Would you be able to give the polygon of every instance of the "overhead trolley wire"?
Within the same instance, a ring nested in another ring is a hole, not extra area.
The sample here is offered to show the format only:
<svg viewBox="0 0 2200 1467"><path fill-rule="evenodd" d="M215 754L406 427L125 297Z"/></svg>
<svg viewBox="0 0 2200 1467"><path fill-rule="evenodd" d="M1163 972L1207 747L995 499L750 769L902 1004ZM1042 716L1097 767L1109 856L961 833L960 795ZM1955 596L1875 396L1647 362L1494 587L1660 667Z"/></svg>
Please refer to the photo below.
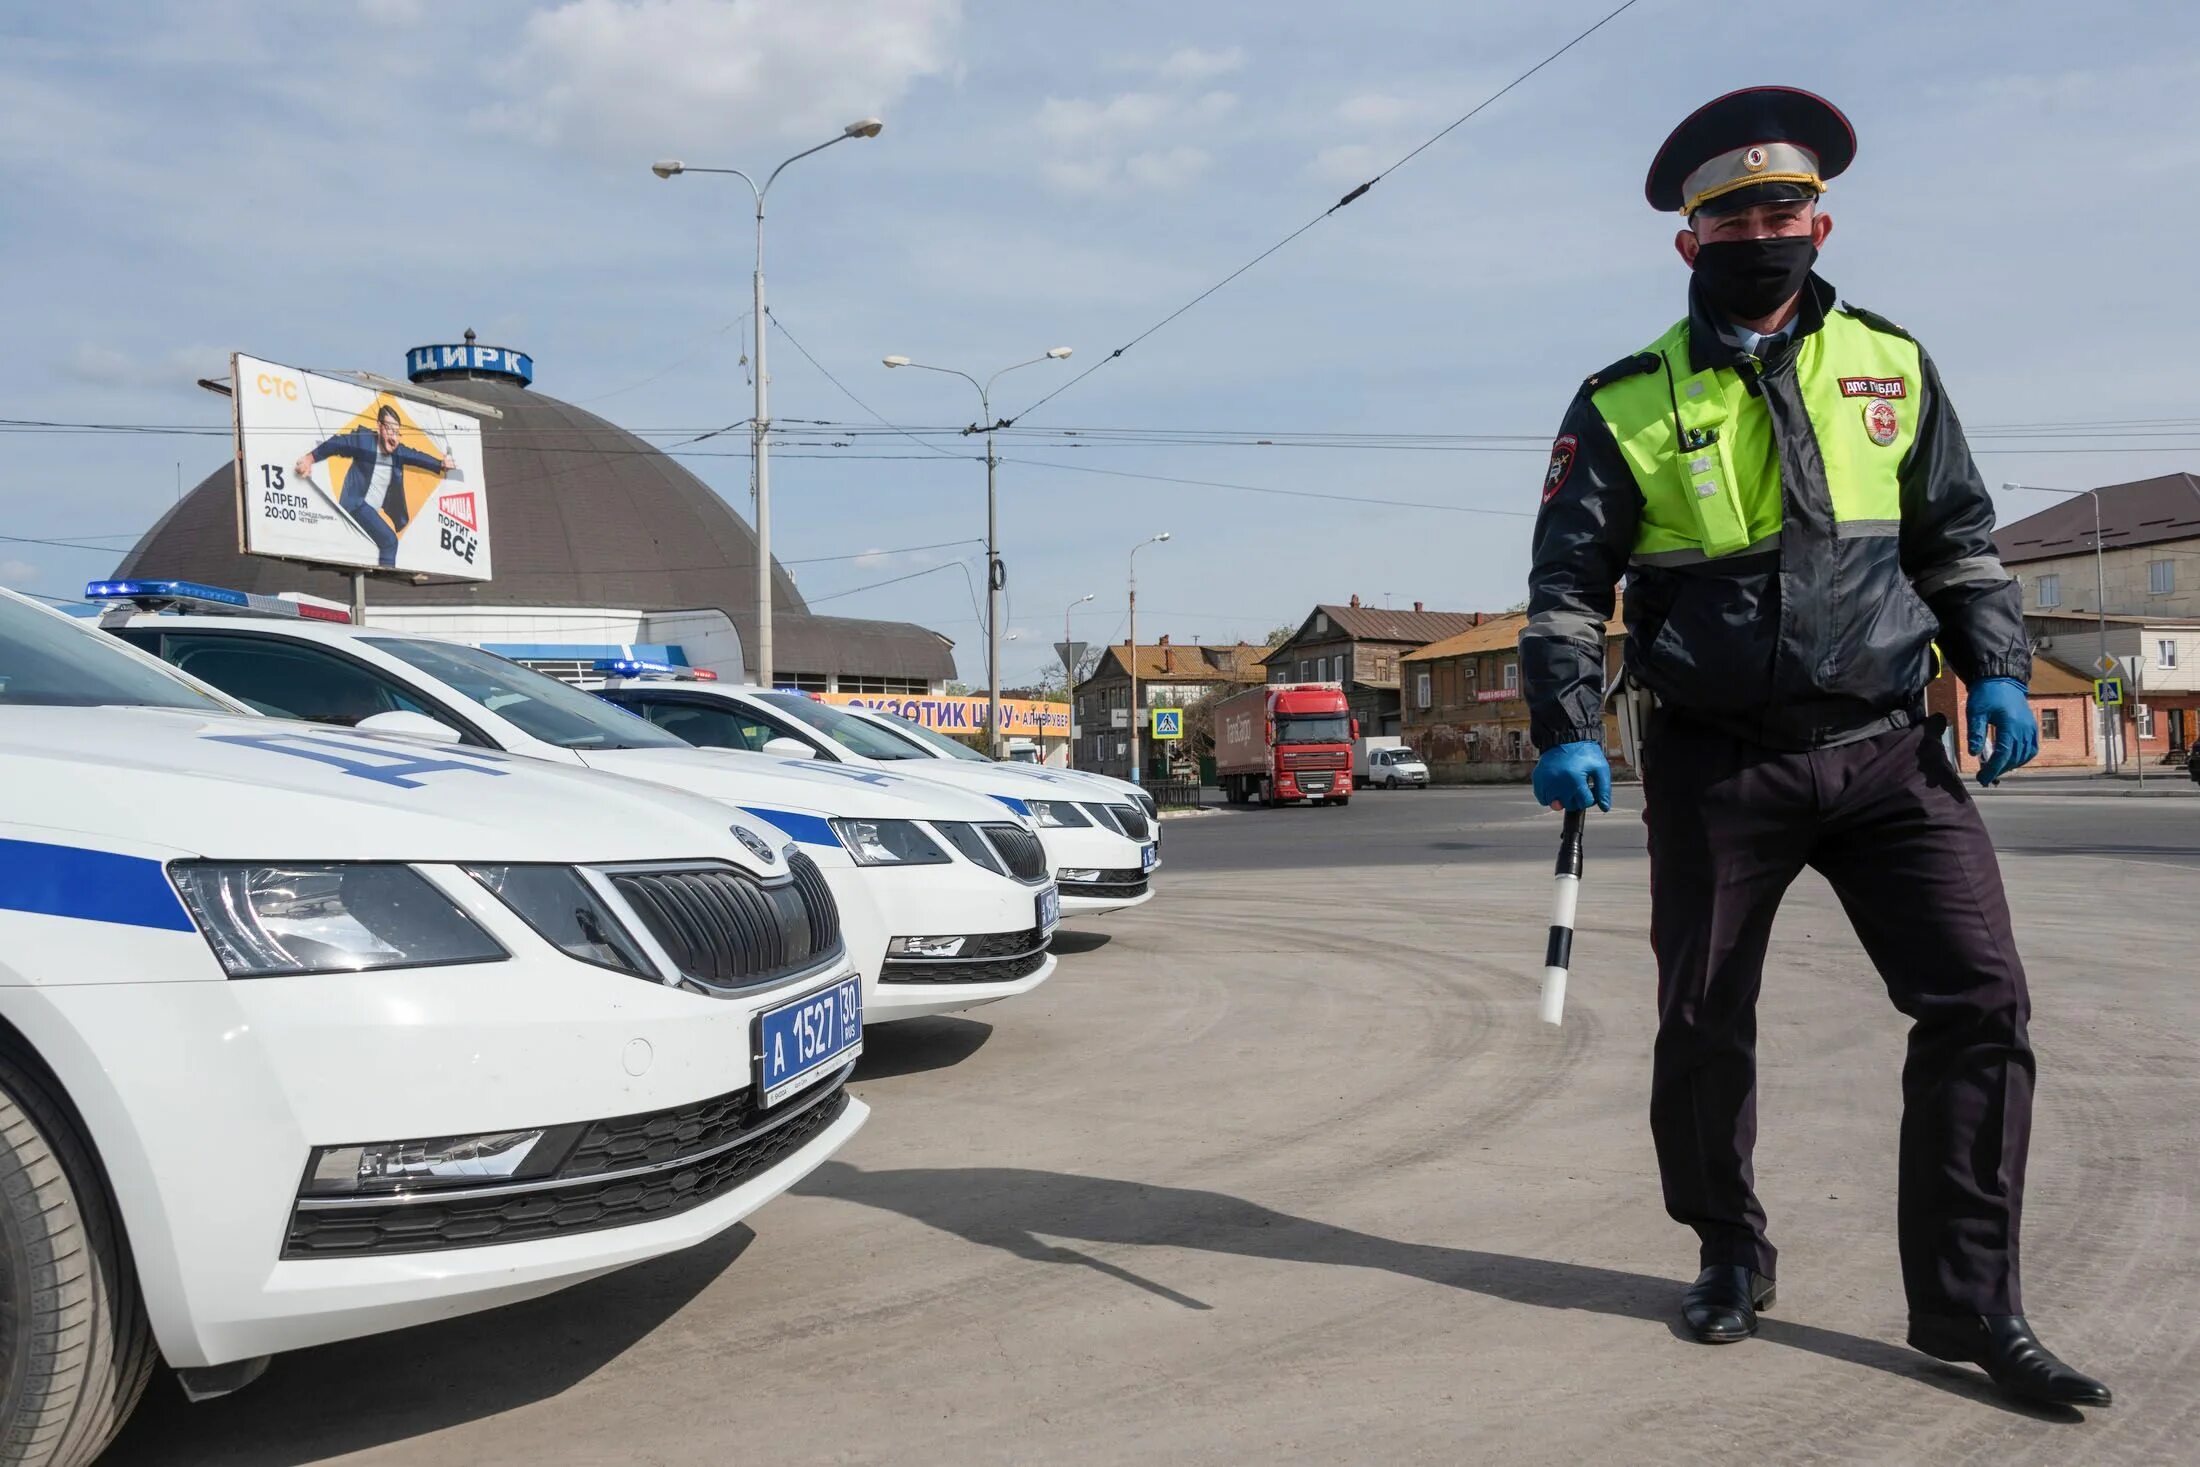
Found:
<svg viewBox="0 0 2200 1467"><path fill-rule="evenodd" d="M1002 420L1001 426L1012 425L1057 398L1238 279L1337 212L1358 200L1384 179L1584 41L1635 4L1637 0L1622 0L1622 3L1365 182L1348 191L1333 204L1117 348L1010 418Z"/></svg>

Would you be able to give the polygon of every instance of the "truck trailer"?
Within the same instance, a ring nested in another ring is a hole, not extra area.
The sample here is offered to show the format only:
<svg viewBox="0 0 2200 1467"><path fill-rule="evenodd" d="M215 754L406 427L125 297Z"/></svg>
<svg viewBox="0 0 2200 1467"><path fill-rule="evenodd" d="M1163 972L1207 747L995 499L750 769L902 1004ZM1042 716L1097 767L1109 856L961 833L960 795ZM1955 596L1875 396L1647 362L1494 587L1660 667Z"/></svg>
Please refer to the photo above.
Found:
<svg viewBox="0 0 2200 1467"><path fill-rule="evenodd" d="M1339 682L1270 684L1246 690L1219 703L1214 711L1216 777L1230 803L1347 803L1354 787L1352 741L1359 732Z"/></svg>

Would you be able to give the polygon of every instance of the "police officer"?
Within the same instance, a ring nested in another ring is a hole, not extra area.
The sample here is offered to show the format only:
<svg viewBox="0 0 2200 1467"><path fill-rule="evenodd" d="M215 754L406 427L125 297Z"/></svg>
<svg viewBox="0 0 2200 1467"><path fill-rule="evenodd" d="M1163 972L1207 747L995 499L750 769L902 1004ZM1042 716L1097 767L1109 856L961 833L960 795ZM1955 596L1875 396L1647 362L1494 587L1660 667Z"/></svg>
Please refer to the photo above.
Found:
<svg viewBox="0 0 2200 1467"><path fill-rule="evenodd" d="M1777 1258L1753 1184L1756 1004L1770 927L1784 891L1806 865L1829 880L1897 1008L1913 1019L1904 1074L1897 1221L1911 1345L1938 1359L1978 1363L2007 1394L2036 1403L2107 1405L2111 1392L2044 1350L2025 1319L2019 1289L2019 1226L2033 1087L2027 993L1991 841L1922 704L1938 648L1968 688L1968 742L1989 785L2037 752L2020 589L1993 554L1992 507L1932 361L1901 327L1838 298L1811 268L1833 228L1819 198L1856 152L1849 121L1821 97L1765 86L1721 96L1680 123L1654 158L1646 185L1651 206L1685 216L1675 246L1692 271L1687 316L1645 348L1586 379L1566 414L1544 480L1521 657L1539 757L1534 792L1555 809L1610 808L1602 715L1603 629L1624 574L1628 675L1655 699L1642 754L1659 1008L1650 1115L1668 1212L1699 1234L1702 1272L1681 1300L1685 1329L1707 1344L1744 1339L1773 1300Z"/></svg>

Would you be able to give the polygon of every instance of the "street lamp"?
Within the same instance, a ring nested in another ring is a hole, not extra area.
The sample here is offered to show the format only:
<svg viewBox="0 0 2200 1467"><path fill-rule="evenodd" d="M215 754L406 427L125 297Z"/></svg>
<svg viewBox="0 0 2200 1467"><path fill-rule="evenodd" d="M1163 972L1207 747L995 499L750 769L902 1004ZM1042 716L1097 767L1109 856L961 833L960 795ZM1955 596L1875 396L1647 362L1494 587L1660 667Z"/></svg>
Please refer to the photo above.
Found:
<svg viewBox="0 0 2200 1467"><path fill-rule="evenodd" d="M964 429L966 435L983 432L986 440L988 600L987 604L988 752L998 759L1003 752L1000 736L999 624L1000 596L1006 581L997 546L996 456L994 450L994 434L998 425L990 409L990 389L1002 374L1050 360L1065 360L1073 354L1071 347L1063 346L1047 349L1042 355L1000 369L983 382L960 370L919 363L904 355L888 355L881 360L886 368L912 367L959 377L970 383L980 396L982 422Z"/></svg>
<svg viewBox="0 0 2200 1467"><path fill-rule="evenodd" d="M1064 618L1064 636L1062 650L1065 672L1065 690L1070 709L1068 756L1067 761L1070 768L1075 769L1077 739L1075 683L1076 659L1071 632L1071 614L1076 606L1096 600L1094 593L1088 593L1066 604Z"/></svg>
<svg viewBox="0 0 2200 1467"><path fill-rule="evenodd" d="M751 428L756 500L755 521L757 572L757 633L751 672L756 682L769 688L773 681L773 659L768 442L769 424L766 361L766 314L763 263L765 196L781 172L792 163L849 138L874 138L883 130L878 118L862 118L845 126L841 134L788 158L775 167L760 187L748 173L740 169L696 167L675 159L659 160L650 169L661 180L687 173L723 174L738 177L750 186L755 199L756 255L753 282L754 399Z"/></svg>
<svg viewBox="0 0 2200 1467"><path fill-rule="evenodd" d="M2102 539L2100 502L2098 489L2072 490L2008 482L2001 485L2003 491L2044 492L2069 497L2086 496L2092 500L2096 566L2099 661L2096 665L2097 675L2106 676L2111 668L2107 646L2105 612L2105 567ZM2113 774L2119 761L2120 730L2110 709L2097 708L2097 728L2101 731L2105 772Z"/></svg>
<svg viewBox="0 0 2200 1467"><path fill-rule="evenodd" d="M1129 645L1127 661L1130 679L1130 777L1134 783L1142 784L1141 743L1141 711L1139 705L1137 664L1135 558L1138 551L1150 544L1166 542L1171 538L1170 532L1161 532L1132 547L1129 556L1129 598L1128 619Z"/></svg>

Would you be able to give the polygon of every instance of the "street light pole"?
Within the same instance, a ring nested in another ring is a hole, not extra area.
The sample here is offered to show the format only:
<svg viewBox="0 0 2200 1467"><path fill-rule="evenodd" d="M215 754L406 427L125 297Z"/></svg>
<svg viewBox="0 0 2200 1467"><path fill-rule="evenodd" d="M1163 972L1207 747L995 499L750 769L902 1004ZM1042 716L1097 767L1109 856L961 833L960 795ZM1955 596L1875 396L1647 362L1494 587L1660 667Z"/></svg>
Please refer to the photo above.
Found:
<svg viewBox="0 0 2200 1467"><path fill-rule="evenodd" d="M1130 780L1143 785L1141 754L1142 717L1139 702L1137 663L1135 558L1138 551L1150 544L1165 542L1171 538L1170 532L1161 532L1132 547L1129 555L1128 650L1126 661L1129 674L1130 708Z"/></svg>
<svg viewBox="0 0 2200 1467"><path fill-rule="evenodd" d="M2085 496L2091 499L2094 523L2099 660L2094 671L2100 676L2108 675L2109 663L2106 633L2105 586L2105 565L2102 538L2100 499L2098 489L2072 490L2006 482L2001 486L2006 491L2044 492L2069 497ZM2096 707L2096 727L2101 736L2105 772L2113 776L2120 762L2120 715L2105 707Z"/></svg>
<svg viewBox="0 0 2200 1467"><path fill-rule="evenodd" d="M1076 606L1094 601L1095 593L1087 593L1065 605L1063 646L1065 674L1065 691L1070 710L1069 739L1067 764L1072 769L1076 768L1077 727L1075 680L1077 658L1072 653L1071 614Z"/></svg>
<svg viewBox="0 0 2200 1467"><path fill-rule="evenodd" d="M652 165L652 172L665 180L687 172L733 175L749 185L755 200L755 265L753 277L753 331L754 387L751 425L755 515L757 585L756 642L749 674L756 683L769 688L774 680L771 535L770 531L768 371L766 361L767 320L764 269L765 200L770 187L789 164L850 138L873 138L883 130L878 118L864 118L847 125L840 135L787 158L774 168L760 187L743 169L694 167L677 160L662 160Z"/></svg>
<svg viewBox="0 0 2200 1467"><path fill-rule="evenodd" d="M982 431L985 437L987 481L987 610L988 752L997 759L1002 756L999 665L1000 654L999 614L1005 577L998 550L995 433L998 426L990 407L990 387L1005 373L1045 361L1066 359L1073 354L1070 347L1055 347L1034 358L1002 368L983 382L960 370L919 363L899 354L882 358L886 368L911 367L963 378L979 393L982 421L963 430L966 436Z"/></svg>

